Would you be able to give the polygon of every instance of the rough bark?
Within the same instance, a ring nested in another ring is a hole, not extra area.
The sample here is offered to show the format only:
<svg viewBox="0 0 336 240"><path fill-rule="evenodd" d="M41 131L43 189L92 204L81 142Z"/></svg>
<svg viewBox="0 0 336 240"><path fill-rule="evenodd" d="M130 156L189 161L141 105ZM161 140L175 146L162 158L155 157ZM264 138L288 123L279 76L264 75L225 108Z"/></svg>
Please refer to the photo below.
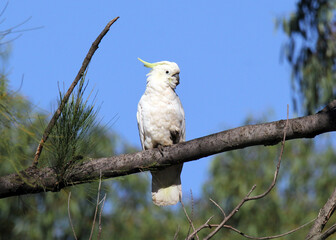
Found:
<svg viewBox="0 0 336 240"><path fill-rule="evenodd" d="M228 130L160 149L153 149L135 153L96 159L92 159L71 167L67 169L62 179L58 179L55 169L49 167L41 168L31 167L18 173L0 177L0 198L47 191L58 191L65 187L77 184L86 183L98 179L101 171L102 178L111 178L151 170L155 170L164 167L195 160L218 153L258 145L274 145L278 143L282 140L286 120L254 125L249 125ZM298 118L290 119L288 123L287 140L303 138L312 138L320 134L336 130L336 99L321 111L316 114Z"/></svg>

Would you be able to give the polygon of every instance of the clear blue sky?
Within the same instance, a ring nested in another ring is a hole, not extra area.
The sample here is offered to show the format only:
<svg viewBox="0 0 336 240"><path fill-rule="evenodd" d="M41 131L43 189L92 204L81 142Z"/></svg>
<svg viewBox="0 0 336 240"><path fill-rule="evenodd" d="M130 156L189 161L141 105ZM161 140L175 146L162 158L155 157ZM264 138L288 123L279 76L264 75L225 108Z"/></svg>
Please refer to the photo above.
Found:
<svg viewBox="0 0 336 240"><path fill-rule="evenodd" d="M87 76L90 81L89 87L98 91L97 104L101 103L100 116L105 124L117 114L118 118L112 128L127 141L140 149L140 144L136 120L137 104L145 89L147 69L136 59L139 57L150 62L165 60L177 62L181 70L180 83L177 89L186 113L186 134L188 140L242 125L248 115L261 116L271 109L275 112L269 116L269 120L286 119L286 104L291 104L290 91L290 67L281 60L281 47L286 39L281 30L275 30L275 18L288 16L295 8L296 1L285 0L275 1L264 0L256 1L245 0L237 1L218 0L214 1L148 1L113 1L109 0L91 1L87 0L73 1L11 0L3 16L6 20L0 24L1 29L16 25L31 17L21 29L44 26L38 30L23 32L21 37L13 41L11 56L7 64L10 71L9 77L13 90L19 89L23 74L24 78L20 91L41 110L51 113L51 106L55 106L58 91L57 82L64 82L66 90L76 75L91 44L107 23L116 16L120 16L100 45L91 62ZM207 173L211 158L207 158L185 164L182 176L182 185L185 196L189 194L189 188L198 196ZM0 1L1 10L7 1Z"/></svg>

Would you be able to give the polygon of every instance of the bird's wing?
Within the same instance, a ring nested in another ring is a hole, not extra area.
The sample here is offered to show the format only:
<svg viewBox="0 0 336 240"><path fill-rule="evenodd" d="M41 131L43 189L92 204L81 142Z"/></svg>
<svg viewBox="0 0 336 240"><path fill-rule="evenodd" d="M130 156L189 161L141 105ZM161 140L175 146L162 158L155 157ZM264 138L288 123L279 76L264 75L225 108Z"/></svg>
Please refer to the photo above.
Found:
<svg viewBox="0 0 336 240"><path fill-rule="evenodd" d="M145 149L144 142L144 137L145 139L144 132L143 119L142 112L142 111L141 100L138 105L137 116L138 129L139 131L140 139L143 151Z"/></svg>
<svg viewBox="0 0 336 240"><path fill-rule="evenodd" d="M185 140L186 134L185 119L185 114L184 110L180 101L180 98L179 100L179 105L182 118L181 129L181 135L180 142L184 142Z"/></svg>

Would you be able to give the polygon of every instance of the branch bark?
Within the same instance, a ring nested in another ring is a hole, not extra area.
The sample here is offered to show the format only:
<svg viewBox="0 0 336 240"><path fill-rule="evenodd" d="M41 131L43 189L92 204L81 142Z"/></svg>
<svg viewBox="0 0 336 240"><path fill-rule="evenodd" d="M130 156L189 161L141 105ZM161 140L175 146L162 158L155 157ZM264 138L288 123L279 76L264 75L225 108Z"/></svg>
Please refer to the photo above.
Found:
<svg viewBox="0 0 336 240"><path fill-rule="evenodd" d="M102 179L117 177L150 170L156 170L165 167L199 159L208 156L219 153L257 145L274 145L278 143L282 140L286 120L254 125L249 125L228 130L167 147L160 150L156 149L152 149L140 152L90 160L74 166L70 168L65 172L63 180L59 183L55 169L49 167L41 168L31 167L17 173L0 177L0 198L4 198L12 196L50 191L58 191L63 188L68 186L90 182L99 179L101 170ZM321 111L313 115L288 120L287 140L305 138L312 138L319 134L336 131L336 99Z"/></svg>

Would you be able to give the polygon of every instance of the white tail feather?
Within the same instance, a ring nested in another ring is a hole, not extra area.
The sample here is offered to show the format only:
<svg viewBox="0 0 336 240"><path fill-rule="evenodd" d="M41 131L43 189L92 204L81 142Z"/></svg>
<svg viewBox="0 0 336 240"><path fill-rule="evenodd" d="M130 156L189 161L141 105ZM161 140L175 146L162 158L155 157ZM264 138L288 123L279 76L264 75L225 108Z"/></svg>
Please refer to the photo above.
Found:
<svg viewBox="0 0 336 240"><path fill-rule="evenodd" d="M181 185L180 174L182 170L182 164L177 165L169 167L165 169L159 171L151 172L152 176L152 197L153 203L159 206L174 205L178 203L182 197L182 190Z"/></svg>

